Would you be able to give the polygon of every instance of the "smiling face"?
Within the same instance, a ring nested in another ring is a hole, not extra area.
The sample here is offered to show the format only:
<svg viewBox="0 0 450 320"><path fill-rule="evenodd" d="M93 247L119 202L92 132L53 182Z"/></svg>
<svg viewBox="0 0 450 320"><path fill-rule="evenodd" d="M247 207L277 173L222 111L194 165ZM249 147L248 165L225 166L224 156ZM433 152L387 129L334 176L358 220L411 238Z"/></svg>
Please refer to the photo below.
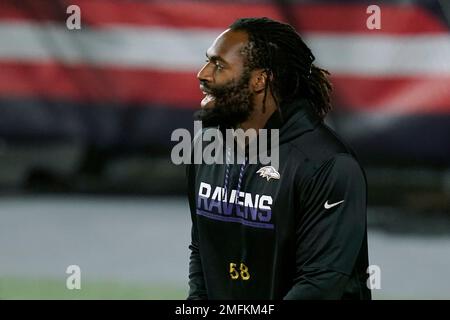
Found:
<svg viewBox="0 0 450 320"><path fill-rule="evenodd" d="M246 33L242 32L235 32L226 30L216 39L206 53L206 63L198 73L197 77L200 82L200 89L205 94L205 98L203 99L201 104L202 108L208 108L213 106L215 97L210 94L210 91L224 86L234 82L241 77L244 69L244 57L242 50L248 42L248 37Z"/></svg>
<svg viewBox="0 0 450 320"><path fill-rule="evenodd" d="M202 110L197 114L197 118L203 121L205 126L212 126L221 125L227 127L235 127L249 118L253 110L253 93L250 87L251 72L245 67L245 61L246 57L244 49L248 43L248 37L246 32L226 30L213 43L206 53L207 58L206 63L199 72L197 76L200 82L200 89L205 95L201 103Z"/></svg>

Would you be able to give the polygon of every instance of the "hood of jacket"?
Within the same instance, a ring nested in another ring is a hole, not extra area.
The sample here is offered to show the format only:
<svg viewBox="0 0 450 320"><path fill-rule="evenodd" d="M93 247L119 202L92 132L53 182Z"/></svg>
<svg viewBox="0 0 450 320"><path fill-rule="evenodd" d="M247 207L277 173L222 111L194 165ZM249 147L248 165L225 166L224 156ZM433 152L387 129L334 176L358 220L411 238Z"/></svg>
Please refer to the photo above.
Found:
<svg viewBox="0 0 450 320"><path fill-rule="evenodd" d="M279 145L286 143L298 137L306 132L313 130L319 123L323 121L315 112L309 101L305 99L300 99L286 104L282 104L280 108L281 112L277 111L274 112L265 125L265 129L279 129Z"/></svg>

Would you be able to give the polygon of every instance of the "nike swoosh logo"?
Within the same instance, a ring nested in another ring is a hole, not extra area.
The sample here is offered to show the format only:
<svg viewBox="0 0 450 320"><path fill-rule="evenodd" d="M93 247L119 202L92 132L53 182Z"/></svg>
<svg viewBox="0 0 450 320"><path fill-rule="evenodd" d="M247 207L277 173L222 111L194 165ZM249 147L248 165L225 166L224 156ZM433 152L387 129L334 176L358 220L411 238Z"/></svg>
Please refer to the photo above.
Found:
<svg viewBox="0 0 450 320"><path fill-rule="evenodd" d="M326 209L329 209L338 205L344 202L344 200L330 204L328 204L328 200L327 200L324 205L325 210Z"/></svg>

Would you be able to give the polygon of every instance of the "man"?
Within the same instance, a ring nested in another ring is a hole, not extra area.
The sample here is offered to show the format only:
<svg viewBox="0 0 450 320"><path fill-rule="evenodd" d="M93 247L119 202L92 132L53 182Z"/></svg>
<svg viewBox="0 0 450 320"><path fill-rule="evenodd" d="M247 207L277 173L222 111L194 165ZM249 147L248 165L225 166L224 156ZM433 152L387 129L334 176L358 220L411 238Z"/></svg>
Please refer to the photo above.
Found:
<svg viewBox="0 0 450 320"><path fill-rule="evenodd" d="M352 152L322 120L331 108L330 101L331 86L327 78L328 72L315 66L313 54L291 26L265 18L245 18L236 21L218 37L207 51L206 63L198 74L201 89L205 95L198 116L205 126L218 128L265 129L279 129L279 168L249 163L247 157L242 164L188 165L189 202L192 220L192 237L189 270L189 299L371 299L371 294L366 284L368 261L366 221L366 203L367 191L365 175Z"/></svg>

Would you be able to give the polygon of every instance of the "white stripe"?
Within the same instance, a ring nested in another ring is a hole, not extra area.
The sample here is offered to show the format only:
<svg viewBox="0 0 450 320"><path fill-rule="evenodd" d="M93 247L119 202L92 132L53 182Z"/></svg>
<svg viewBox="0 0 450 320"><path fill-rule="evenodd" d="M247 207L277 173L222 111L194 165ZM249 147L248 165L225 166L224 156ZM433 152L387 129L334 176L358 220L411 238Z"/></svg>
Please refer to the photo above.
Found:
<svg viewBox="0 0 450 320"><path fill-rule="evenodd" d="M86 29L71 31L60 25L52 24L10 23L0 23L0 60L7 60L33 62L48 61L58 61L68 64L79 64L83 63L101 66L131 67L178 71L196 71L203 63L206 50L215 38L224 30L174 29L167 29L151 27L135 27L121 26L93 29ZM328 69L333 73L376 76L427 75L450 74L450 35L410 36L389 36L310 33L305 36L305 40L311 48L317 59L319 65Z"/></svg>
<svg viewBox="0 0 450 320"><path fill-rule="evenodd" d="M120 67L134 67L181 71L191 71L200 67L205 59L205 51L218 34L216 32L206 31L175 30L155 28L114 27L102 29L91 29L71 30L55 24L46 24L0 23L0 59L8 60L34 62L45 61L58 61L68 64L78 64L83 63L102 66L114 65Z"/></svg>
<svg viewBox="0 0 450 320"><path fill-rule="evenodd" d="M334 36L314 34L308 34L305 39L319 62L335 73L342 73L366 75L372 76L377 75L383 75L446 74L450 73L450 35L406 36L378 36L368 35Z"/></svg>

